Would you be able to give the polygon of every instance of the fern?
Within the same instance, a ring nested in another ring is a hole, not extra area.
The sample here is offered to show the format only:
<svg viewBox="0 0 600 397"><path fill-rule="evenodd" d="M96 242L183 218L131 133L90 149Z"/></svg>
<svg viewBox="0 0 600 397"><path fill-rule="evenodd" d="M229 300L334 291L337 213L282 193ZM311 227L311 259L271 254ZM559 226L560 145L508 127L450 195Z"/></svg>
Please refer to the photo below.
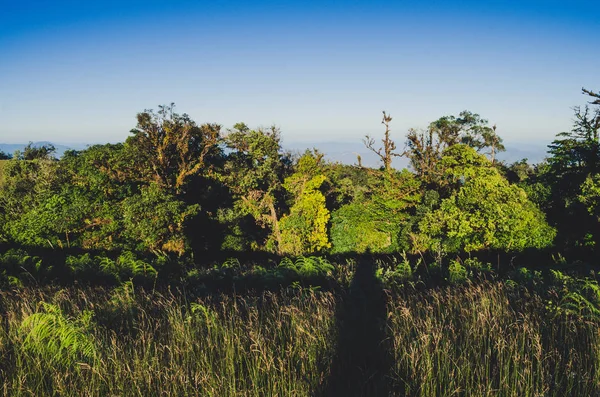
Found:
<svg viewBox="0 0 600 397"><path fill-rule="evenodd" d="M452 260L448 268L448 281L453 284L458 284L465 283L468 279L469 275L467 269L457 260Z"/></svg>
<svg viewBox="0 0 600 397"><path fill-rule="evenodd" d="M20 326L19 331L23 336L22 347L25 351L36 355L52 366L72 366L79 362L85 362L91 365L95 364L97 356L97 350L93 338L89 333L92 325L92 311L85 311L76 318L65 316L57 305L41 302L41 311L30 315L24 319Z"/></svg>
<svg viewBox="0 0 600 397"><path fill-rule="evenodd" d="M83 273L92 269L93 269L93 263L92 259L88 253L78 256L67 256L66 261L65 259L65 264L70 270L73 274L78 274Z"/></svg>
<svg viewBox="0 0 600 397"><path fill-rule="evenodd" d="M113 276L115 279L119 280L120 278L119 269L115 261L107 257L102 257L99 261L100 270L105 274Z"/></svg>
<svg viewBox="0 0 600 397"><path fill-rule="evenodd" d="M217 317L215 313L211 309L206 306L202 304L194 302L190 304L190 316L188 316L188 321L202 321L208 327L210 327L216 323Z"/></svg>
<svg viewBox="0 0 600 397"><path fill-rule="evenodd" d="M556 309L556 315L561 314L578 317L588 320L596 320L600 319L600 311L596 305L583 295L577 292L570 292L562 298Z"/></svg>
<svg viewBox="0 0 600 397"><path fill-rule="evenodd" d="M128 250L120 255L117 261L120 268L121 273L128 273L132 276L147 276L156 277L157 273L156 269L149 264L142 260L137 259L133 253Z"/></svg>
<svg viewBox="0 0 600 397"><path fill-rule="evenodd" d="M125 251L118 257L116 261L106 257L100 259L99 264L101 271L108 275L114 277L116 281L120 282L137 276L157 278L158 274L155 268L148 263L142 260L136 258L135 254L129 251Z"/></svg>
<svg viewBox="0 0 600 397"><path fill-rule="evenodd" d="M241 267L241 265L238 259L236 258L228 258L221 266L222 269L240 269Z"/></svg>
<svg viewBox="0 0 600 397"><path fill-rule="evenodd" d="M300 256L294 262L289 258L283 258L279 265L279 268L287 269L297 274L298 276L303 277L328 276L333 272L334 268L329 261L323 258L314 256L308 257Z"/></svg>

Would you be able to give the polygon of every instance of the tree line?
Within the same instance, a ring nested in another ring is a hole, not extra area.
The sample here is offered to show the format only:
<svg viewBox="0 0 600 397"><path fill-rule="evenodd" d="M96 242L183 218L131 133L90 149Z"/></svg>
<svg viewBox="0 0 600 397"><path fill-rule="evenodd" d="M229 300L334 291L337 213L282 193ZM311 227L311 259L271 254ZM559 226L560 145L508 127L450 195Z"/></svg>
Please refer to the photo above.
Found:
<svg viewBox="0 0 600 397"><path fill-rule="evenodd" d="M408 131L403 151L392 138L392 117L384 111L382 120L385 130L380 144L369 135L363 143L381 159L380 169L353 165L328 162L322 153L312 148L299 155L282 150L281 133L277 127L252 129L242 122L227 130L215 123L197 124L189 115L176 113L174 103L138 113L136 126L124 143L91 146L84 150L66 152L60 160L54 159L52 146L28 147L12 156L1 153L0 204L0 243L20 246L118 251L129 250L176 255L220 251L261 251L284 255L302 255L318 253L387 253L402 252L443 254L487 250L517 251L555 247L561 250L594 250L600 241L600 150L598 132L600 125L600 93L584 89L588 104L575 108L573 129L557 134L543 163L532 165L523 160L509 165L497 160L497 153L505 149L495 127L478 114L465 111L456 116L443 116L423 129ZM410 169L397 170L392 167L392 158L403 155L410 160Z"/></svg>

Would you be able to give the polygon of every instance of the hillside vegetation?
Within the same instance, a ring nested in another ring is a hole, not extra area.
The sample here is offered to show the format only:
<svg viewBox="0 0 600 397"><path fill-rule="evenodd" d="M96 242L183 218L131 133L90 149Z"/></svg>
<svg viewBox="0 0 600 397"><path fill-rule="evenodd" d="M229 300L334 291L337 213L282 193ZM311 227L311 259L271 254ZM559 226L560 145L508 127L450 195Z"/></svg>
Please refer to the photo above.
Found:
<svg viewBox="0 0 600 397"><path fill-rule="evenodd" d="M82 151L68 151L57 161L52 146L29 147L0 163L0 393L7 396L46 395L351 396L591 396L600 394L600 295L597 260L600 237L600 94L584 89L587 105L576 108L573 130L558 133L543 163L533 165L524 160L508 165L496 159L504 148L497 130L478 114L468 111L435 120L424 129L408 131L402 151L393 139L392 117L384 111L382 140L367 136L363 144L381 160L381 168L329 163L317 149L294 155L283 150L278 127L252 129L242 122L225 131L216 123L198 124L186 114L176 114L173 104L139 113L130 137L123 143L92 146ZM394 170L391 159L402 155L410 161L410 169Z"/></svg>
<svg viewBox="0 0 600 397"><path fill-rule="evenodd" d="M0 187L3 183L4 179L4 168L7 161L8 160L0 160Z"/></svg>

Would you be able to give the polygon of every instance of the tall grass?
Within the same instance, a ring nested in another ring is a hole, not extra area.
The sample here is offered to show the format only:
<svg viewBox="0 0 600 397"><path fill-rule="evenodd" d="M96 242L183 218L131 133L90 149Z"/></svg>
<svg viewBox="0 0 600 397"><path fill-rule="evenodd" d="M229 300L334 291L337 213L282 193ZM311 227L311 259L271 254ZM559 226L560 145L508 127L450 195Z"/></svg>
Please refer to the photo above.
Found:
<svg viewBox="0 0 600 397"><path fill-rule="evenodd" d="M599 376L600 338L598 324L579 321L574 318L549 316L543 301L536 295L515 294L500 283L486 284L476 286L445 288L417 294L401 296L389 303L389 334L393 342L394 367L391 376L398 390L404 388L407 396L593 396L599 393Z"/></svg>
<svg viewBox="0 0 600 397"><path fill-rule="evenodd" d="M199 300L181 292L143 292L127 281L115 289L91 288L52 289L30 288L0 292L0 396L44 395L77 396L125 395L130 396L298 396L335 395L458 396L600 396L600 324L584 304L585 316L578 315L574 301L558 297L552 305L535 290L499 282L466 283L431 289L415 285L387 291L373 274L363 274L366 279L360 282L358 269L351 283L345 272L340 294L296 286L275 292L213 295Z"/></svg>
<svg viewBox="0 0 600 397"><path fill-rule="evenodd" d="M8 316L0 336L0 381L2 395L55 395L68 396L125 395L130 396L177 395L221 396L313 395L328 376L331 347L335 301L331 294L305 290L284 292L279 294L266 293L256 297L222 296L188 303L172 295L138 294L133 299L127 286L112 293L103 290L97 291L22 292L19 297L3 293L2 306ZM121 316L129 316L129 321L115 321L115 311ZM85 327L94 320L95 326ZM94 314L93 319L88 318L92 310Z"/></svg>

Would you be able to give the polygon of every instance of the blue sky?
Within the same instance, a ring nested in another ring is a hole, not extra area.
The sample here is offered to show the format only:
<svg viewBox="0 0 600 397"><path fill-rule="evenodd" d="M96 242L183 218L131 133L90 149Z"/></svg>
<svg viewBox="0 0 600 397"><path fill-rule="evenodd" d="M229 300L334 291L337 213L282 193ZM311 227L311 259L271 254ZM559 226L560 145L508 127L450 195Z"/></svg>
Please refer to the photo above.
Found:
<svg viewBox="0 0 600 397"><path fill-rule="evenodd" d="M401 142L408 127L422 127L441 116L472 110L498 125L498 132L509 142L547 142L571 125L572 106L586 103L580 87L600 90L598 38L600 31L600 1L318 1L213 1L209 2L121 1L25 1L2 3L0 31L0 142L49 141L60 143L122 142L135 125L135 113L164 103L175 102L179 111L189 113L196 122L217 122L228 128L240 120L254 127L278 124L286 142L358 141L366 134L381 134L380 111L387 110L394 118L392 125L396 140Z"/></svg>

